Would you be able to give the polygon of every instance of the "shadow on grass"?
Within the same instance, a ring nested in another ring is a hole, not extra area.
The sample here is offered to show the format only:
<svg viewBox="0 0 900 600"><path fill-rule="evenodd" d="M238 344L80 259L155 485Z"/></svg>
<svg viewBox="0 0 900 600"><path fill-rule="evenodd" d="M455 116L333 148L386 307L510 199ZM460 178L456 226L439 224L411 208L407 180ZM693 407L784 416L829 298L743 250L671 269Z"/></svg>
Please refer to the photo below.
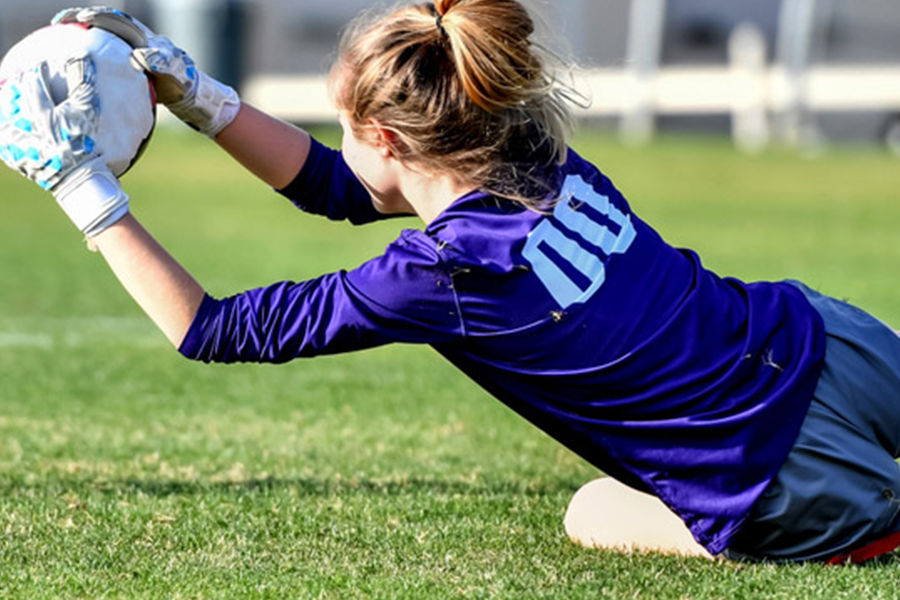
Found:
<svg viewBox="0 0 900 600"><path fill-rule="evenodd" d="M470 495L509 495L546 496L570 489L561 482L547 482L533 483L508 480L473 480L422 478L415 477L405 478L284 478L266 477L248 479L240 481L202 482L159 481L136 479L128 479L118 482L120 486L154 496L193 495L225 490L241 493L246 492L253 493L292 489L305 496L324 496L358 494L390 496L425 493L445 495L465 494Z"/></svg>
<svg viewBox="0 0 900 600"><path fill-rule="evenodd" d="M523 497L540 497L574 493L579 484L565 480L518 480L481 478L449 479L414 477L346 477L321 478L317 477L290 478L268 477L252 477L217 481L200 479L184 481L131 477L119 479L65 475L52 477L40 482L10 480L0 481L0 494L7 496L26 490L33 491L42 490L49 495L85 489L104 494L119 495L138 493L156 497L185 496L198 496L212 493L255 494L293 490L302 496L375 495L394 496L427 494L447 496L460 495L487 497L509 495Z"/></svg>

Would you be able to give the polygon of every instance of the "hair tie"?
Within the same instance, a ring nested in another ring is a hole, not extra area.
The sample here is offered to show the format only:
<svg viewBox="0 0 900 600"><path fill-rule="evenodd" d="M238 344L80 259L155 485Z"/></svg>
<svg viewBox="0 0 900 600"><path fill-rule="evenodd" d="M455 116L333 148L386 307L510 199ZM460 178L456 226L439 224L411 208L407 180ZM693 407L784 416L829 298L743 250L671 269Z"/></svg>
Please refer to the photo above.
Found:
<svg viewBox="0 0 900 600"><path fill-rule="evenodd" d="M443 15L439 13L436 18L436 24L439 31L442 37L447 38L449 37L447 32L443 26Z"/></svg>

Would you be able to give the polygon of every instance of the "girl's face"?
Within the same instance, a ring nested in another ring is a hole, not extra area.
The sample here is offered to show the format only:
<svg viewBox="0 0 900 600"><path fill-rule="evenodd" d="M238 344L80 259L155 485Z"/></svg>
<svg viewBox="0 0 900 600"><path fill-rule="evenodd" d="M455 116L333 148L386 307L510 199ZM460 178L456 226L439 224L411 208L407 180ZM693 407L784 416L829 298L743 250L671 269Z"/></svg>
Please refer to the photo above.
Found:
<svg viewBox="0 0 900 600"><path fill-rule="evenodd" d="M356 136L345 112L341 112L339 119L343 130L342 149L343 158L349 167L369 192L378 211L384 213L408 212L409 206L399 189L397 173L398 163L392 157L390 149L385 145L362 140Z"/></svg>

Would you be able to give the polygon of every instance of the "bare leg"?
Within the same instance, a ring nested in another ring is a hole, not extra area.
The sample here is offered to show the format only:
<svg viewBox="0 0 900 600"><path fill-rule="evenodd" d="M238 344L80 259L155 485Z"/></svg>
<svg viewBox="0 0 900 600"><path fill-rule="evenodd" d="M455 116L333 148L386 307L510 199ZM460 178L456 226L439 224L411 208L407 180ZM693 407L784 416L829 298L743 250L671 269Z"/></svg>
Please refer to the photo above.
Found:
<svg viewBox="0 0 900 600"><path fill-rule="evenodd" d="M628 487L611 478L601 478L590 482L578 490L570 502L565 517L564 524L567 535L576 543L587 547L626 551L651 551L688 556L713 557L696 542L683 522L658 499Z"/></svg>

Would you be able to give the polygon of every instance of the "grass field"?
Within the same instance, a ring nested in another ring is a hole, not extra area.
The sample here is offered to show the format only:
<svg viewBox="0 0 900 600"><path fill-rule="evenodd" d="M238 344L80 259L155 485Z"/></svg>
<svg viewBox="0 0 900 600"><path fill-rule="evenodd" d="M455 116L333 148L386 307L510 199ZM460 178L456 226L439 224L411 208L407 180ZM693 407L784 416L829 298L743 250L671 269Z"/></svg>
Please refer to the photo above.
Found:
<svg viewBox="0 0 900 600"><path fill-rule="evenodd" d="M642 598L665 599L706 598L897 598L900 576L898 559L860 568L741 566L681 558L603 553L576 548L567 541L560 525L567 501L579 485L596 475L593 469L532 428L455 372L427 348L395 347L280 366L205 366L181 360L118 286L98 255L91 255L50 199L4 168L0 174L0 535L0 598L275 598ZM900 328L900 162L872 151L835 150L813 161L782 150L747 159L719 140L673 139L640 150L624 149L605 138L585 134L574 145L615 179L637 210L675 244L693 247L720 273L749 279L797 277L832 295L847 297ZM378 253L409 220L354 229L305 216L235 167L207 142L191 135L161 132L142 163L125 180L135 212L216 296L283 279L300 279L356 264Z"/></svg>

